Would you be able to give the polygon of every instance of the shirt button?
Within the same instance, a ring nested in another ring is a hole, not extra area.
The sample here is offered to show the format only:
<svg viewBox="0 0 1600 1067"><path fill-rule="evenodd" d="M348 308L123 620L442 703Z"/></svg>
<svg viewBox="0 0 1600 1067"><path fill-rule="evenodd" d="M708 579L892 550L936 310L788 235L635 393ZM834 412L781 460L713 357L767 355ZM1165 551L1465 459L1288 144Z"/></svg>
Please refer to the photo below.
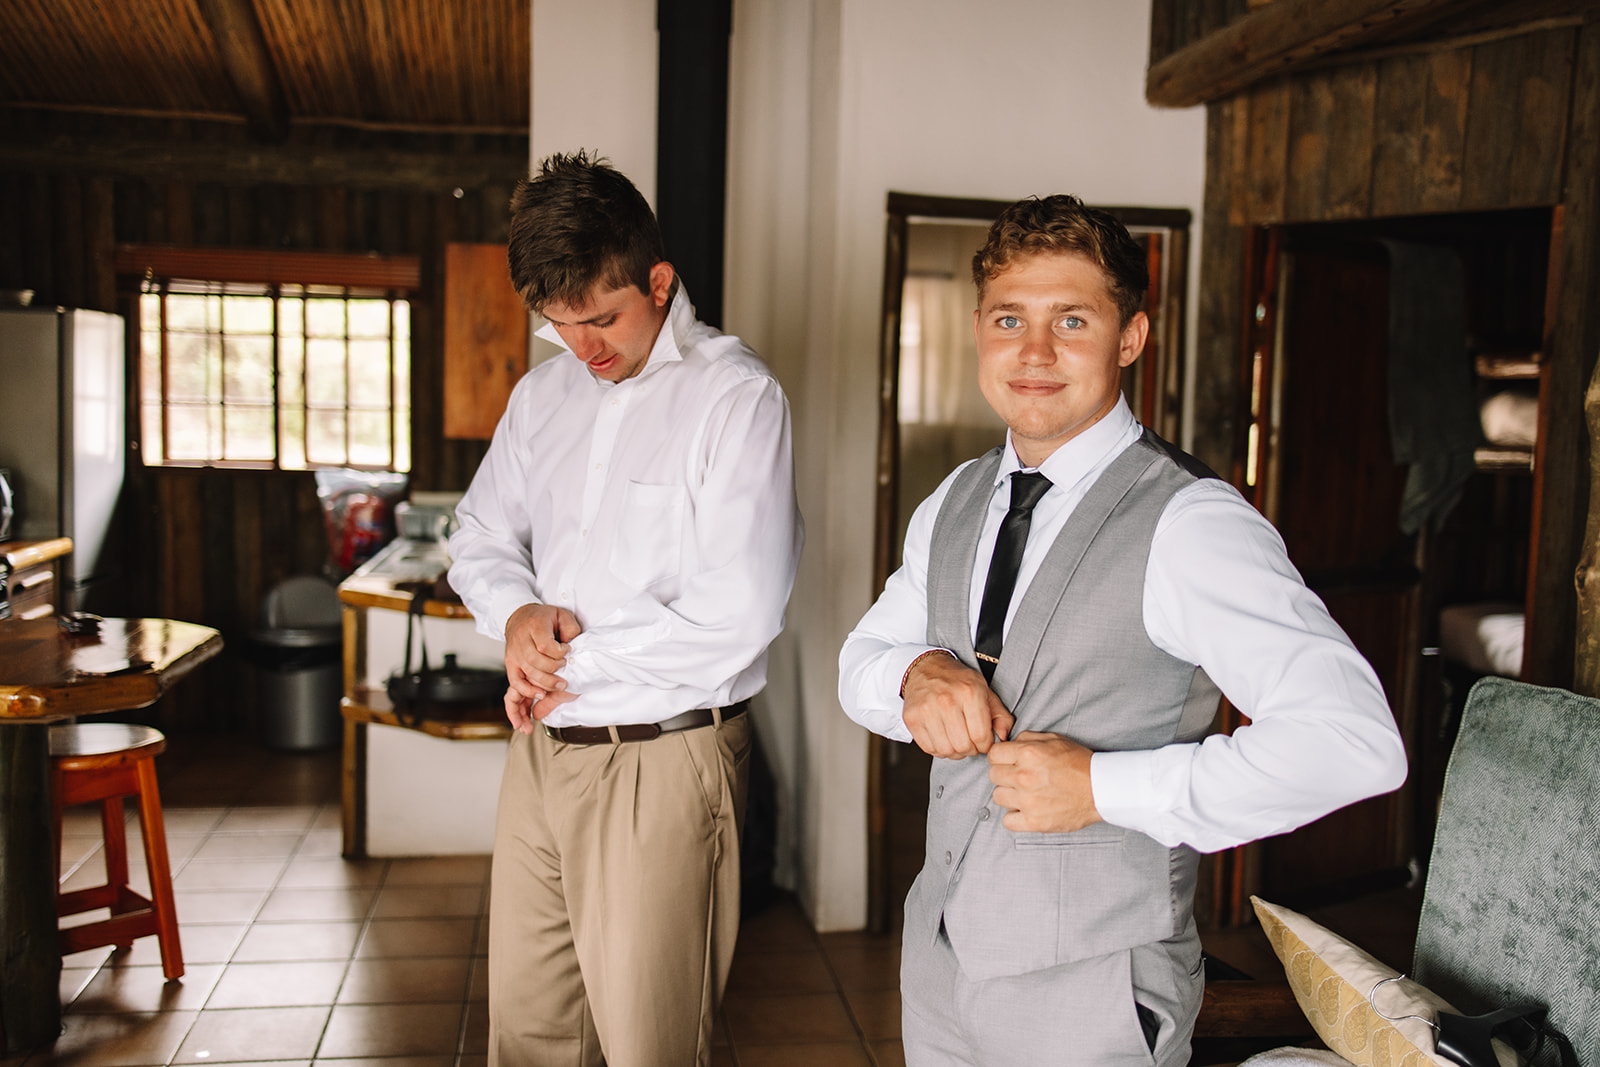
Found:
<svg viewBox="0 0 1600 1067"><path fill-rule="evenodd" d="M586 537L589 531L585 528L580 531L581 535Z"/></svg>
<svg viewBox="0 0 1600 1067"><path fill-rule="evenodd" d="M942 785L937 786L935 792L935 798L941 798L943 794L944 790L944 786Z"/></svg>
<svg viewBox="0 0 1600 1067"><path fill-rule="evenodd" d="M602 470L604 468L604 464L600 463L596 463L594 467L596 471Z"/></svg>
<svg viewBox="0 0 1600 1067"><path fill-rule="evenodd" d="M560 594L561 599L567 601L571 601L571 590L563 590Z"/></svg>
<svg viewBox="0 0 1600 1067"><path fill-rule="evenodd" d="M950 865L952 862L952 855L950 851L946 851L944 854L944 861L946 865Z"/></svg>
<svg viewBox="0 0 1600 1067"><path fill-rule="evenodd" d="M987 821L990 817L990 812L988 808L984 808L980 810L979 817L980 821Z"/></svg>

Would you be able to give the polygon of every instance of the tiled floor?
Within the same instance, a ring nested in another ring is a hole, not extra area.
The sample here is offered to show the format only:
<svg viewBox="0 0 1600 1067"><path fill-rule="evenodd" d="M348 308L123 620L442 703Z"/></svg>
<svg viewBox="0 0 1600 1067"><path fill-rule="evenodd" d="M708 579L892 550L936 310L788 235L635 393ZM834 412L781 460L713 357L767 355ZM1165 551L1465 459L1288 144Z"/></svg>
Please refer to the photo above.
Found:
<svg viewBox="0 0 1600 1067"><path fill-rule="evenodd" d="M139 939L129 951L101 949L65 957L61 982L65 1029L54 1045L0 1061L0 1067L163 1067L168 1064L272 1062L280 1067L338 1063L341 1067L479 1067L486 1062L486 961L487 857L346 861L339 855L338 754L271 754L241 739L173 739L158 761L186 967L181 982L164 982L155 938ZM816 934L792 898L784 896L743 924L712 1059L718 1067L889 1067L902 1064L898 983L899 935ZM97 884L103 875L97 812L68 810L61 869L67 888ZM904 832L891 864L900 895L920 859L920 832ZM1231 962L1249 968L1265 948L1258 935L1234 938ZM130 810L130 857L137 883L144 879L135 814ZM914 761L896 771L912 808L920 770Z"/></svg>

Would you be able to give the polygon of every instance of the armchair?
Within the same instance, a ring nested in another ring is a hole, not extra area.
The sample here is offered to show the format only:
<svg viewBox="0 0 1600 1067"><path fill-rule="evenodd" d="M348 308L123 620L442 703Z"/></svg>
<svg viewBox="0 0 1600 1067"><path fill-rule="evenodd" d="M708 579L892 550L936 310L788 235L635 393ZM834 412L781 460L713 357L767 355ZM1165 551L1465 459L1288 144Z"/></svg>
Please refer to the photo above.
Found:
<svg viewBox="0 0 1600 1067"><path fill-rule="evenodd" d="M1600 701L1492 676L1479 681L1471 691L1447 770L1416 944L1412 978L1466 1015L1479 1015L1504 1007L1540 1005L1548 1008L1547 1024L1567 1038L1581 1067L1600 1067ZM1379 1043L1355 1031L1369 990L1343 990L1343 1004L1361 1009L1331 1020L1329 990L1319 985L1314 1003L1308 975L1325 980L1330 971L1315 960L1310 967L1291 967L1291 986L1323 1038L1360 1064L1433 1062L1422 1056L1382 1058ZM1208 1011L1232 1005L1236 1034L1239 1003L1254 999L1248 983L1219 983L1218 1004L1203 1007L1196 1038L1218 1033ZM1285 1034L1281 987L1266 987L1265 1005L1266 1036ZM1259 1064L1328 1063L1326 1051L1299 1059L1282 1050L1254 1061ZM1537 1067L1557 1067L1559 1050L1548 1040L1532 1062Z"/></svg>

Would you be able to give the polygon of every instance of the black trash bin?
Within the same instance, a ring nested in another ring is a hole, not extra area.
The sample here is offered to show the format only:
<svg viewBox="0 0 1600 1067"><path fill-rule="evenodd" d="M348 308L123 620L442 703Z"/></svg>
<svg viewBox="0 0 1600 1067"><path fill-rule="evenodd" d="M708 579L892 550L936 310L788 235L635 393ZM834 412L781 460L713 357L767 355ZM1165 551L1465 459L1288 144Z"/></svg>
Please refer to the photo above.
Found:
<svg viewBox="0 0 1600 1067"><path fill-rule="evenodd" d="M340 703L342 692L342 632L337 594L332 584L317 576L300 576L284 580L268 592L261 609L262 628L252 634L253 655L259 674L259 725L262 744L280 750L311 750L337 746L343 736Z"/></svg>

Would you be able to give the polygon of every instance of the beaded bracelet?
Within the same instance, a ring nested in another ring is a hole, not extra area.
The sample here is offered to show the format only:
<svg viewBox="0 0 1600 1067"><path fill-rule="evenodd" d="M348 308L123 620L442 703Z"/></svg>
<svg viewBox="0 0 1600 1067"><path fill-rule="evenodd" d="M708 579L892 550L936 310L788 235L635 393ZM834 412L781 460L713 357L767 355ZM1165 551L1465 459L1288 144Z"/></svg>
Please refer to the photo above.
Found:
<svg viewBox="0 0 1600 1067"><path fill-rule="evenodd" d="M956 658L954 653L950 650L942 648L933 648L925 651L916 656L910 663L903 674L900 686L899 695L903 700L904 690L912 670L920 662L931 655L942 654Z"/></svg>

